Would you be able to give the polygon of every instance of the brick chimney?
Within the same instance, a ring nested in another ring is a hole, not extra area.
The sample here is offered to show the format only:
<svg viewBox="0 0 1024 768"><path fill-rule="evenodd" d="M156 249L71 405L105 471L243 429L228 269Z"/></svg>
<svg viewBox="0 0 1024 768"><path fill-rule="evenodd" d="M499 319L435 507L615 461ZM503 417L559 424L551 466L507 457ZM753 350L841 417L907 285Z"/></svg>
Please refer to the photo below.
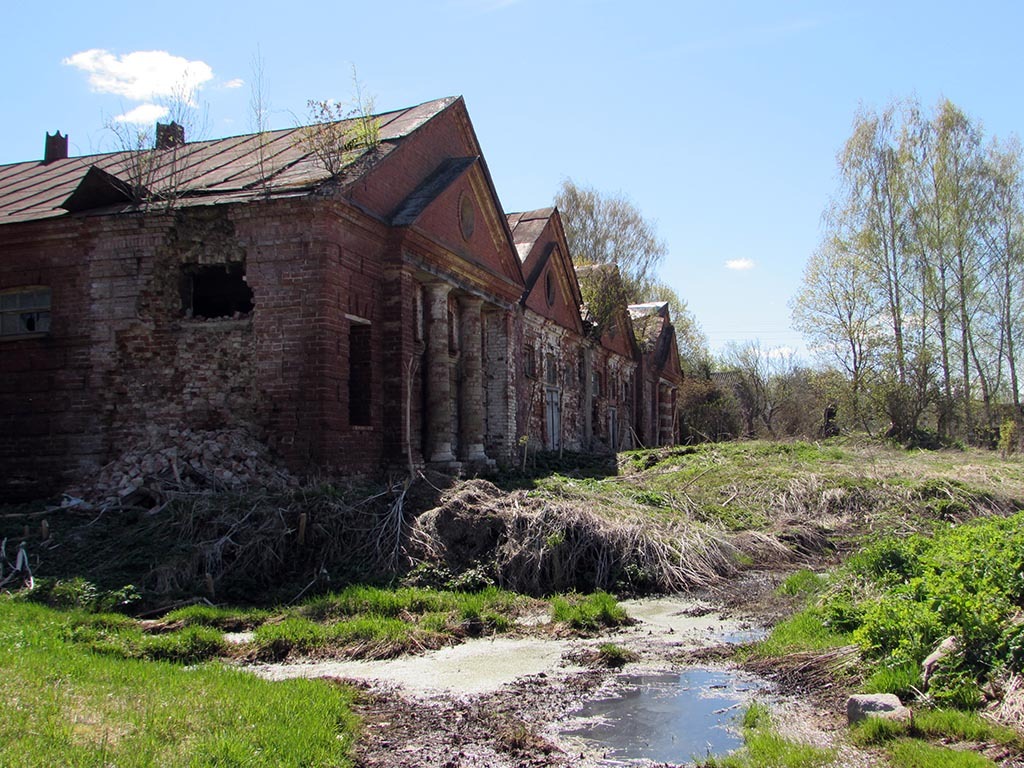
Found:
<svg viewBox="0 0 1024 768"><path fill-rule="evenodd" d="M173 121L170 124L156 123L156 149L160 150L182 145L185 143L185 127Z"/></svg>
<svg viewBox="0 0 1024 768"><path fill-rule="evenodd" d="M46 134L43 163L45 164L54 161L68 158L68 135L61 135L58 130L54 135Z"/></svg>

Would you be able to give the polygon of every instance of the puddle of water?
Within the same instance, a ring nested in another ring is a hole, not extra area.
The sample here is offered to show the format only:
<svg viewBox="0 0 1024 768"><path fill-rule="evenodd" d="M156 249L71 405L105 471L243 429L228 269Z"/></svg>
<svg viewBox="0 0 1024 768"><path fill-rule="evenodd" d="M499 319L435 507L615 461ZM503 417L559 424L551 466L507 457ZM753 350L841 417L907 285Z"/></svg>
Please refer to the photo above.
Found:
<svg viewBox="0 0 1024 768"><path fill-rule="evenodd" d="M662 763L686 763L712 755L721 755L740 747L742 741L735 727L744 702L760 687L757 682L733 671L693 668L677 673L661 673L618 676L615 694L587 702L560 731L561 735L582 739L590 747L603 753L608 765L647 760Z"/></svg>
<svg viewBox="0 0 1024 768"><path fill-rule="evenodd" d="M443 692L472 695L494 690L522 676L551 672L556 669L566 672L579 671L579 667L560 667L561 660L569 645L566 641L529 638L499 638L469 640L461 644L422 654L381 661L348 660L259 665L250 668L258 674L269 679L333 676L353 678L400 685L410 693L427 696Z"/></svg>
<svg viewBox="0 0 1024 768"><path fill-rule="evenodd" d="M767 629L759 627L748 627L724 632L717 635L716 639L725 644L736 645L751 643L763 640L767 637L769 633Z"/></svg>

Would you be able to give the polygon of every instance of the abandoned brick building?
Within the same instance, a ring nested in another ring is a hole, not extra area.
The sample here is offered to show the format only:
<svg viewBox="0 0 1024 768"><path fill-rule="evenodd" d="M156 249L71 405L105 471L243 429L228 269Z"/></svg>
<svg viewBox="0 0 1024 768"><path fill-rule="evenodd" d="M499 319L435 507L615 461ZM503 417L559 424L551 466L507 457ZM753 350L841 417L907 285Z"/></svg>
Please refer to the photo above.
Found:
<svg viewBox="0 0 1024 768"><path fill-rule="evenodd" d="M101 467L147 425L201 429L243 426L294 468L365 474L410 463L473 471L510 460L523 441L546 449L603 450L673 441L672 389L681 379L668 312L621 311L621 322L597 341L587 336L578 284L557 210L505 216L462 98L447 98L376 116L374 141L356 145L316 126L189 143L176 126L159 126L155 149L69 158L66 137L48 135L44 159L0 167L0 496L49 494ZM631 312L644 320L640 346L633 337Z"/></svg>

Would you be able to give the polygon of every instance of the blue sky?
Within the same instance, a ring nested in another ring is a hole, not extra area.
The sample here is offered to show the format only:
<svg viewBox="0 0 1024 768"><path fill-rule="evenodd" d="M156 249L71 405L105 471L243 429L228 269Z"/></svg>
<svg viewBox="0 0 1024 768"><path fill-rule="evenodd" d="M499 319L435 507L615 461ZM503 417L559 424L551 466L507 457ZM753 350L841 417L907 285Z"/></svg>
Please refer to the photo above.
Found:
<svg viewBox="0 0 1024 768"><path fill-rule="evenodd" d="M70 135L73 154L115 148L104 122L156 101L151 95L188 68L207 114L206 138L249 132L253 60L260 51L271 127L290 127L306 113L306 99L350 98L352 66L381 111L449 95L464 95L505 210L514 211L548 206L563 178L626 195L652 220L670 250L661 274L689 304L716 351L731 340L759 339L764 346L805 349L790 325L788 302L798 288L804 264L821 237L821 215L836 187L835 156L848 136L857 106L881 107L895 98L915 97L928 107L947 97L983 125L988 137L1020 133L1024 124L1022 92L1024 4L1013 2L629 2L598 0L462 0L367 2L179 2L80 3L54 10L23 3L5 10L0 49L6 99L0 129L0 164L41 157L44 133L58 129Z"/></svg>

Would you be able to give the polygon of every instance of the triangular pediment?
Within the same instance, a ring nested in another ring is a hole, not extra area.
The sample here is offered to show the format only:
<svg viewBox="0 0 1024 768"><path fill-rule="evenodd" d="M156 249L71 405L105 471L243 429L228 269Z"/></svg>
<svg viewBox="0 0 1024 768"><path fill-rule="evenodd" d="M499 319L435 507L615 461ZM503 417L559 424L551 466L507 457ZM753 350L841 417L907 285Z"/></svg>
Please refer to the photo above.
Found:
<svg viewBox="0 0 1024 768"><path fill-rule="evenodd" d="M556 209L550 208L523 213L514 213L507 216L518 252L523 262L526 284L522 304L527 308L582 336L584 328L580 310L581 297L575 270L568 253L568 249Z"/></svg>
<svg viewBox="0 0 1024 768"><path fill-rule="evenodd" d="M522 288L524 281L521 265L513 244L508 226L479 157L446 159L398 208L391 220L393 226L414 230L425 239L435 243L446 251L463 260Z"/></svg>

